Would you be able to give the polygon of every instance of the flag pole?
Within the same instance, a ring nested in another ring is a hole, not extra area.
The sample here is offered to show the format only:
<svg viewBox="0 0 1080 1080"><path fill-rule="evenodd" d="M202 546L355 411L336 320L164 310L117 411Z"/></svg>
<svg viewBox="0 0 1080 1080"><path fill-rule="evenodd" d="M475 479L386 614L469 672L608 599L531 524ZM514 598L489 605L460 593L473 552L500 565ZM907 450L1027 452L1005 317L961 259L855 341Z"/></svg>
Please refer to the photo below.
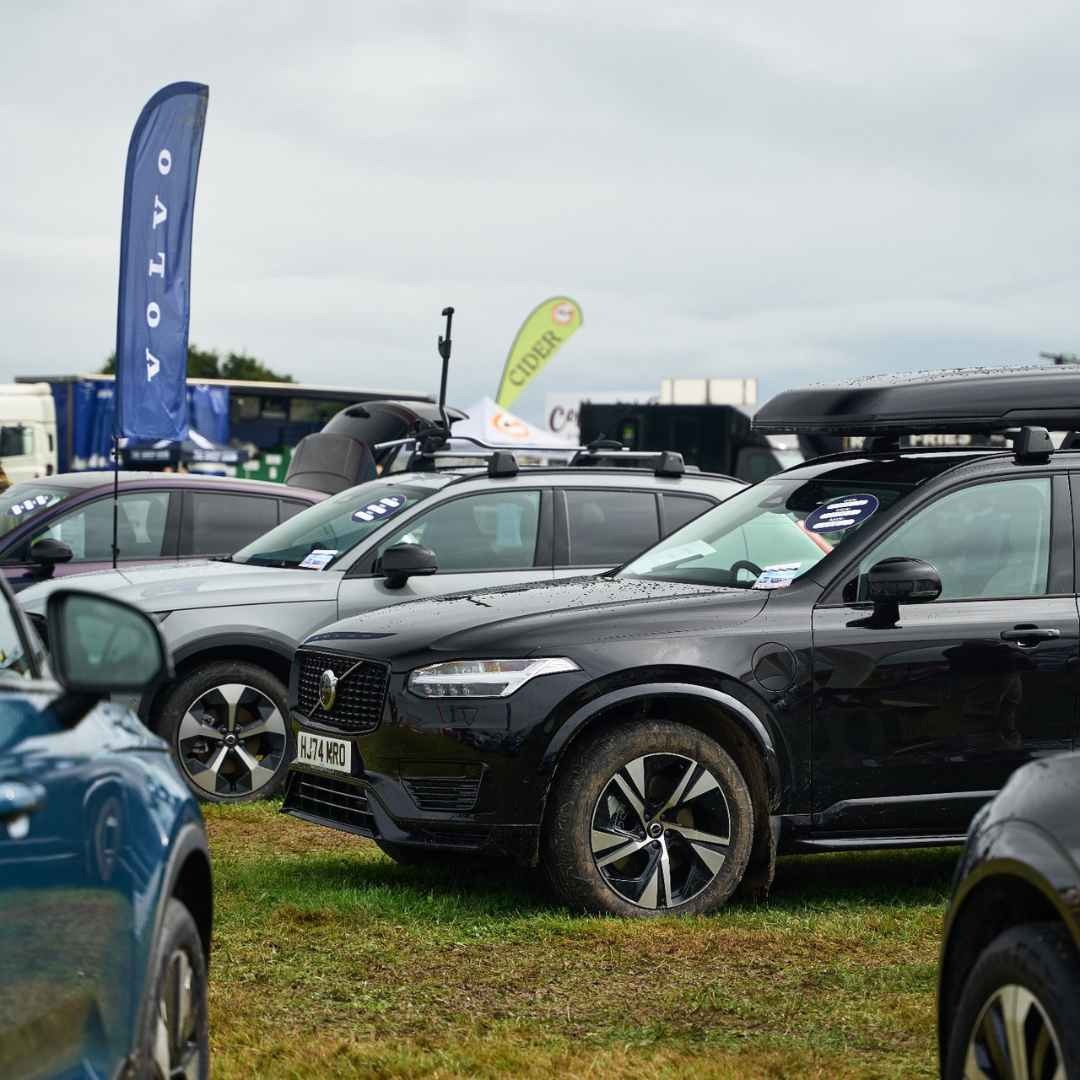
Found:
<svg viewBox="0 0 1080 1080"><path fill-rule="evenodd" d="M114 473L113 492L113 527L112 550L112 568L116 570L118 559L118 500L119 446L119 433L114 427L113 450L113 469Z"/></svg>

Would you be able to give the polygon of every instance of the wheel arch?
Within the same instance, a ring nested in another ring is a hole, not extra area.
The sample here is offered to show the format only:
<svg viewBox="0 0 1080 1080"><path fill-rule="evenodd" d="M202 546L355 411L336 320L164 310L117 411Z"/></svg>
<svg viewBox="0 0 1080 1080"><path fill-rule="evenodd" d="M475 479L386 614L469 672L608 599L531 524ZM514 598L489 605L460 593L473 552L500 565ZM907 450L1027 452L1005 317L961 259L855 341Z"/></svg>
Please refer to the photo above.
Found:
<svg viewBox="0 0 1080 1080"><path fill-rule="evenodd" d="M1016 823L1010 832L1028 847L1022 858L991 854L964 879L947 915L940 960L937 1005L939 1052L942 1063L949 1043L949 1025L968 977L983 950L1001 934L1015 927L1033 923L1057 922L1067 927L1075 944L1080 940L1077 912L1070 908L1052 882L1060 871L1067 875L1063 880L1071 880L1075 877L1049 839L1041 831L1024 823ZM998 846L999 835L992 846Z"/></svg>
<svg viewBox="0 0 1080 1080"><path fill-rule="evenodd" d="M271 637L260 637L253 635L232 635L202 640L177 650L174 656L174 677L141 699L138 713L151 728L158 730L152 718L159 717L165 701L179 682L198 667L219 661L248 662L269 670L287 689L293 650Z"/></svg>
<svg viewBox="0 0 1080 1080"><path fill-rule="evenodd" d="M716 739L732 757L747 781L755 814L755 832L750 860L744 879L743 890L759 898L767 895L775 867L776 845L769 820L782 801L787 763L766 706L757 701L758 709L749 706L746 688L730 679L711 686L688 680L685 672L674 673L660 672L659 677L626 685L594 686L591 698L571 708L562 718L554 717L557 727L543 754L540 769L543 780L540 821L546 824L550 794L560 768L569 753L586 739L615 724L658 716L684 723Z"/></svg>

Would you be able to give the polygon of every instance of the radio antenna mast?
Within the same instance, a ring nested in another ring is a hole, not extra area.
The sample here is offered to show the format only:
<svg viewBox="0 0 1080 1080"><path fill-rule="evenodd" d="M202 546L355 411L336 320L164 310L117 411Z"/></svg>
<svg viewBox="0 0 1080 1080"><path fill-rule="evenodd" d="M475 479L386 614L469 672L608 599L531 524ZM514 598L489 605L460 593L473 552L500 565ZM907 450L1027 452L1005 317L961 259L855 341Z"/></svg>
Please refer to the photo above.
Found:
<svg viewBox="0 0 1080 1080"><path fill-rule="evenodd" d="M443 309L441 314L446 318L445 337L440 335L438 339L438 351L442 359L442 367L440 389L438 402L440 415L445 429L449 436L450 426L446 411L446 398L449 362L452 348L451 331L454 308L449 306Z"/></svg>

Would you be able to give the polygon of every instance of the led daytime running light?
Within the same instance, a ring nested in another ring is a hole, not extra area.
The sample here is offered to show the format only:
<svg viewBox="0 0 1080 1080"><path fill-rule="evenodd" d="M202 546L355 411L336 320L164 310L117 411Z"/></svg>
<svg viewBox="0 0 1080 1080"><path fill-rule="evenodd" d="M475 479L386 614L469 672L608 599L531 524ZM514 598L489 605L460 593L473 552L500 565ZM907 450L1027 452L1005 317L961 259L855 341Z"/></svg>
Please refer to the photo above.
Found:
<svg viewBox="0 0 1080 1080"><path fill-rule="evenodd" d="M416 695L427 698L489 698L508 697L537 676L581 670L577 664L567 658L458 660L415 669L409 677L408 687Z"/></svg>

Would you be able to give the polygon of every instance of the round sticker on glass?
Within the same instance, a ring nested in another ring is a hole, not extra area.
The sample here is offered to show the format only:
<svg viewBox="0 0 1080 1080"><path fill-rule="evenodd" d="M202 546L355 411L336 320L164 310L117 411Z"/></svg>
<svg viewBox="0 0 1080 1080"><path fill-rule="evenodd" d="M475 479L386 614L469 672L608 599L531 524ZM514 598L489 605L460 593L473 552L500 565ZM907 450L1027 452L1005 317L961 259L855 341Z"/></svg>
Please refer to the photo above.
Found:
<svg viewBox="0 0 1080 1080"><path fill-rule="evenodd" d="M880 505L878 498L871 494L855 494L832 500L820 506L807 517L803 524L807 530L819 533L827 533L847 530L863 523L876 512Z"/></svg>

